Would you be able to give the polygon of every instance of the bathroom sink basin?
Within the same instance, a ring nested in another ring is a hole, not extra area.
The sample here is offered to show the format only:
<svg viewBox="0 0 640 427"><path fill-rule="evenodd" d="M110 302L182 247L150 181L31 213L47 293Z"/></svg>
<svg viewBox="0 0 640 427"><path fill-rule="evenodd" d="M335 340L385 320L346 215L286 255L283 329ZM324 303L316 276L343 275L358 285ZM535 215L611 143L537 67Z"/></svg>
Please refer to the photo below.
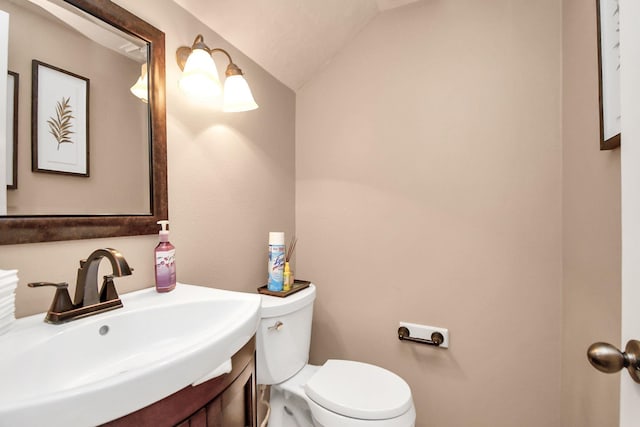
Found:
<svg viewBox="0 0 640 427"><path fill-rule="evenodd" d="M10 332L0 337L0 426L92 426L123 416L161 399L184 387L210 377L214 371L249 341L256 331L259 320L260 298L258 294L241 293L189 285L179 284L173 292L158 295L153 288L122 295L123 308L60 325L43 323L44 313L16 320Z"/></svg>

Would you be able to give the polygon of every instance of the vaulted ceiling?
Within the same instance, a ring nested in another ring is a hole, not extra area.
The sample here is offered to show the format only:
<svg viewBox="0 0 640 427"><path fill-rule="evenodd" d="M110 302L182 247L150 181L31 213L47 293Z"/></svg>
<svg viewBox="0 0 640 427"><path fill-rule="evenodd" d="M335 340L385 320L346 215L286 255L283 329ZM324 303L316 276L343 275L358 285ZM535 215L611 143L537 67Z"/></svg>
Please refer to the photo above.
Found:
<svg viewBox="0 0 640 427"><path fill-rule="evenodd" d="M300 88L377 14L389 9L412 3L419 0L173 0L264 68L291 89L296 90Z"/></svg>

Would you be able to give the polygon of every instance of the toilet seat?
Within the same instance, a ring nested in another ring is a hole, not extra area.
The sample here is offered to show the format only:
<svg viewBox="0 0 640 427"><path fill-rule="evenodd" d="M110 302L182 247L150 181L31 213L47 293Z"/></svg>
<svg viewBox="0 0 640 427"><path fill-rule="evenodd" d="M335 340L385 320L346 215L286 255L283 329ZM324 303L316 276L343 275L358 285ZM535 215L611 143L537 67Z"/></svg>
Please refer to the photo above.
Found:
<svg viewBox="0 0 640 427"><path fill-rule="evenodd" d="M328 360L306 383L304 387L307 397L319 406L339 415L362 420L384 420L398 417L406 413L413 407L411 391L407 383L399 376L383 368L361 362L341 360Z"/></svg>

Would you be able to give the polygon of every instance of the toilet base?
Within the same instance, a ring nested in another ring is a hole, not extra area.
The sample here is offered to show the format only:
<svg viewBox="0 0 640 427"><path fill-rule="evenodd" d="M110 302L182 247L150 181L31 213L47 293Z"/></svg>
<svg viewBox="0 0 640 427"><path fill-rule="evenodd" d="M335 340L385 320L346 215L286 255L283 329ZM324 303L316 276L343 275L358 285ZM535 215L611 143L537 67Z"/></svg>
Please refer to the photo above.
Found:
<svg viewBox="0 0 640 427"><path fill-rule="evenodd" d="M276 386L272 386L270 400L271 412L268 424L269 427L317 427L313 424L309 406L305 401L301 398L285 391Z"/></svg>

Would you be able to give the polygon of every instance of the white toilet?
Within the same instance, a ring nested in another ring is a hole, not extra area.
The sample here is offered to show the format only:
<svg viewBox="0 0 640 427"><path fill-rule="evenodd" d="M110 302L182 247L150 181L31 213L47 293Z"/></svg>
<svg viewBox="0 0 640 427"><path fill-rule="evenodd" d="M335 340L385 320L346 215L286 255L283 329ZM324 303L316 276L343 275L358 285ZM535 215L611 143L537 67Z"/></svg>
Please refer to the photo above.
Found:
<svg viewBox="0 0 640 427"><path fill-rule="evenodd" d="M308 365L313 305L317 288L312 284L307 288L285 298L262 295L261 320L257 333L257 383L271 386L269 427L414 427L416 415L410 388L402 378L383 368L360 362L340 360L329 360L322 366Z"/></svg>

